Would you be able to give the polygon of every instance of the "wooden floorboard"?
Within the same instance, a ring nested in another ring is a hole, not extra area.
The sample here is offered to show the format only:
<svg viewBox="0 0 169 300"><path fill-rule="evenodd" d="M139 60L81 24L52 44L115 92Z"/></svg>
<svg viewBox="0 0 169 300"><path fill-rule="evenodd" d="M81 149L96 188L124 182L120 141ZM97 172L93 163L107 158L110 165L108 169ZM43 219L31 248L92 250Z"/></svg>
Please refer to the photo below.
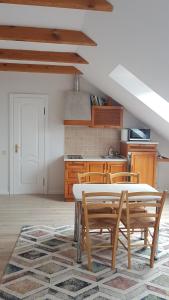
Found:
<svg viewBox="0 0 169 300"><path fill-rule="evenodd" d="M73 225L74 223L74 203L64 202L62 196L49 197L33 196L18 196L16 197L0 196L0 279L4 269L9 259L16 242L18 236L23 225L40 225L46 224L66 225L64 224ZM163 222L168 221L169 207L169 199L167 199L165 205L163 212L162 219Z"/></svg>
<svg viewBox="0 0 169 300"><path fill-rule="evenodd" d="M14 247L22 226L25 225L51 224L62 225L68 224L72 225L74 222L74 203L69 203L65 202L62 196L53 197L27 196L10 197L6 196L0 196L0 279L4 269L8 261Z"/></svg>

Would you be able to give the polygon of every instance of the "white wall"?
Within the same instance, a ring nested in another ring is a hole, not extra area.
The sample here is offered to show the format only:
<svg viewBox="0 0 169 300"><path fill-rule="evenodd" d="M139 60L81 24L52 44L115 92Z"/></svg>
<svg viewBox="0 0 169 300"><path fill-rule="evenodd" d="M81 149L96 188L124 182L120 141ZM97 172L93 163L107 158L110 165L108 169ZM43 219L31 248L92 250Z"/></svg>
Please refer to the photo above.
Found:
<svg viewBox="0 0 169 300"><path fill-rule="evenodd" d="M9 104L9 93L18 93L47 94L49 98L48 115L48 152L47 156L48 162L48 193L63 193L64 187L64 166L63 162L64 148L64 128L63 124L64 114L63 102L64 92L67 90L73 89L73 77L69 75L58 75L40 74L0 72L0 149L0 194L4 194L8 193L9 172L8 155L9 136L8 132L9 128L9 118L8 114ZM98 90L82 79L80 82L81 89L95 94L99 94Z"/></svg>
<svg viewBox="0 0 169 300"><path fill-rule="evenodd" d="M63 164L64 142L63 110L63 90L72 88L72 80L70 76L58 76L39 74L13 73L0 73L0 133L1 137L0 142L0 193L8 193L8 171L9 167L8 162L8 127L9 119L8 115L9 99L9 93L23 93L48 94L49 98L49 104L48 111L49 109L48 124L48 155L47 153L48 161L48 176L49 180L48 189L49 192L57 192L59 193L63 191Z"/></svg>

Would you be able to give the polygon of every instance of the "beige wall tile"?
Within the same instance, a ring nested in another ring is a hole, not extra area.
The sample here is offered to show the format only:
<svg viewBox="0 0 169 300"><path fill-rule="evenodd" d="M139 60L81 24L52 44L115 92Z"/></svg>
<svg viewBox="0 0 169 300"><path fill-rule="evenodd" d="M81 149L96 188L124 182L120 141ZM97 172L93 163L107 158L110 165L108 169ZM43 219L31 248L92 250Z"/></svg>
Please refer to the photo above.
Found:
<svg viewBox="0 0 169 300"><path fill-rule="evenodd" d="M93 156L107 154L108 150L110 146L114 148L112 149L119 152L120 138L120 130L116 129L104 128L95 128L81 127L65 126L65 154L74 154L89 155Z"/></svg>

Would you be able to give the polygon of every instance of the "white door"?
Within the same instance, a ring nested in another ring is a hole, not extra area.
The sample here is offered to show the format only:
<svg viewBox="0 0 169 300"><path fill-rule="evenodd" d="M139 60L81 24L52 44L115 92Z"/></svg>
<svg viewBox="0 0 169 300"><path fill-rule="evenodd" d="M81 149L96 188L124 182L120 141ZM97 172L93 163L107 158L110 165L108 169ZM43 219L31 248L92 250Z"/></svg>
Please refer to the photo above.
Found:
<svg viewBox="0 0 169 300"><path fill-rule="evenodd" d="M46 113L47 103L47 96L41 95L17 94L13 94L10 98L10 152L10 193L17 194L35 194L39 193L42 194L46 192L46 175L45 152Z"/></svg>

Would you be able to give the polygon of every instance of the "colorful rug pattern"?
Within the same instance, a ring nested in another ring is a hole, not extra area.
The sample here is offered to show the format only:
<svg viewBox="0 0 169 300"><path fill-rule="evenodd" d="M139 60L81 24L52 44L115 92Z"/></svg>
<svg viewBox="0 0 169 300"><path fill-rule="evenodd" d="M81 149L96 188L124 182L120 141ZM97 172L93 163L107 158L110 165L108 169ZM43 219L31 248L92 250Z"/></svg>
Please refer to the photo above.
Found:
<svg viewBox="0 0 169 300"><path fill-rule="evenodd" d="M10 261L7 266L0 287L0 299L13 300L25 299L26 300L50 300L55 299L74 300L109 300L121 299L134 300L169 300L169 222L160 227L159 251L158 258L153 269L149 268L149 250L134 250L132 257L132 270L127 270L127 254L125 250L119 247L117 258L117 269L113 271L110 269L111 257L111 251L107 250L98 250L93 253L93 272L89 272L86 267L87 261L86 256L83 254L82 264L76 264L76 246L73 240L73 228L70 226L54 227L56 226L25 226L22 231L19 238ZM94 243L99 243L101 235L96 233L93 237ZM107 240L108 236L105 234L103 239Z"/></svg>

